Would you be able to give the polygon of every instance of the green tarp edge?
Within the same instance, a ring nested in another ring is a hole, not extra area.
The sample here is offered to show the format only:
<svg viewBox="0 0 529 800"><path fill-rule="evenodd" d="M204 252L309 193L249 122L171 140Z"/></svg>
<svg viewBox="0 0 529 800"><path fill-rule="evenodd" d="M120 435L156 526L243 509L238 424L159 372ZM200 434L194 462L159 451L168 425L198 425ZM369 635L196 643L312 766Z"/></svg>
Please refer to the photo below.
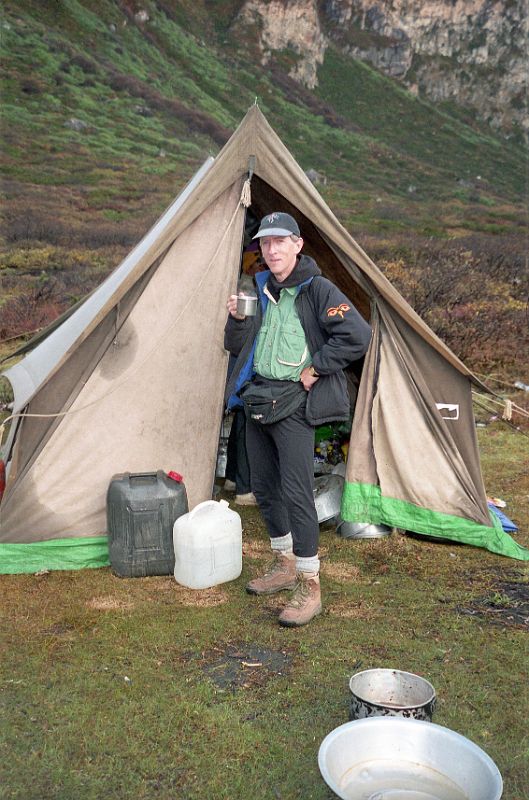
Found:
<svg viewBox="0 0 529 800"><path fill-rule="evenodd" d="M0 544L0 574L36 573L45 570L73 570L109 566L108 536L95 537L58 539L31 543L17 544L6 543Z"/></svg>
<svg viewBox="0 0 529 800"><path fill-rule="evenodd" d="M346 521L385 525L484 548L494 553L521 560L529 561L529 550L521 546L504 531L498 518L491 513L491 527L486 526L464 518L431 510L417 506L412 503L382 496L380 486L368 484L345 482L341 511L342 518Z"/></svg>

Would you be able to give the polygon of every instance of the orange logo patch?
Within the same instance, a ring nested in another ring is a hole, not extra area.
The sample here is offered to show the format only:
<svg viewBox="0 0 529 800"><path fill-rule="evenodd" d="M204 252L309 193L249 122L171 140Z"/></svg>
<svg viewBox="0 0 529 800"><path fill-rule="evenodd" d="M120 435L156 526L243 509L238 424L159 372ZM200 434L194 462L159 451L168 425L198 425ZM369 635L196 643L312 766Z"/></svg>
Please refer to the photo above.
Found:
<svg viewBox="0 0 529 800"><path fill-rule="evenodd" d="M327 316L332 317L338 315L343 318L345 312L350 311L350 306L342 302L338 307L332 307L327 310Z"/></svg>

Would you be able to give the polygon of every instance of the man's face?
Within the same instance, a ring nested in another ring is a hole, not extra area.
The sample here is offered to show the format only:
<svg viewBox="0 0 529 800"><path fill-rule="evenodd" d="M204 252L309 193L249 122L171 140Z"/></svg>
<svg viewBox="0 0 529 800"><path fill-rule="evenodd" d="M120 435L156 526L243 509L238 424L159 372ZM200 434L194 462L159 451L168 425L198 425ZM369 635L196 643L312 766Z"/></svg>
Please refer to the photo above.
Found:
<svg viewBox="0 0 529 800"><path fill-rule="evenodd" d="M290 274L293 270L296 264L296 258L303 245L303 241L300 237L295 241L289 236L267 236L260 239L261 248L264 259L268 267L279 282L284 281Z"/></svg>

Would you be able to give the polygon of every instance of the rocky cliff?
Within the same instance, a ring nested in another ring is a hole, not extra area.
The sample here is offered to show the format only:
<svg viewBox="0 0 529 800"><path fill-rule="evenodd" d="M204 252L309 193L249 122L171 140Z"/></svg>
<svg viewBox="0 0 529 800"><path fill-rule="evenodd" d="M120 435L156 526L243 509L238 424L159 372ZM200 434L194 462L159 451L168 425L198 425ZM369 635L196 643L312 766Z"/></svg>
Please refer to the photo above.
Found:
<svg viewBox="0 0 529 800"><path fill-rule="evenodd" d="M263 65L281 53L288 65L290 76L312 90L317 84L317 71L325 56L326 49L332 45L351 56L368 62L383 72L403 82L412 92L436 102L451 101L474 113L507 135L517 128L529 128L527 116L527 77L529 61L526 45L528 29L528 0L319 0L245 0L234 25L241 32L252 28Z"/></svg>

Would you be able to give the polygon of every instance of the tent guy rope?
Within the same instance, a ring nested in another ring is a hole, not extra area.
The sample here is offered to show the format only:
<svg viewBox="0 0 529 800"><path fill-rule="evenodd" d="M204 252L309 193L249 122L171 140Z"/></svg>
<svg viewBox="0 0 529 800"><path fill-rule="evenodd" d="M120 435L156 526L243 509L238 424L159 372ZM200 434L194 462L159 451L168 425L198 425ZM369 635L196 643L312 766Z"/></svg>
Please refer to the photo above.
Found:
<svg viewBox="0 0 529 800"><path fill-rule="evenodd" d="M479 398L500 407L504 409L504 413L511 415L511 416L504 418L511 418L513 412L515 412L524 417L529 418L529 412L512 401L507 399L497 400L490 396L484 395L474 390L471 392L475 398Z"/></svg>

